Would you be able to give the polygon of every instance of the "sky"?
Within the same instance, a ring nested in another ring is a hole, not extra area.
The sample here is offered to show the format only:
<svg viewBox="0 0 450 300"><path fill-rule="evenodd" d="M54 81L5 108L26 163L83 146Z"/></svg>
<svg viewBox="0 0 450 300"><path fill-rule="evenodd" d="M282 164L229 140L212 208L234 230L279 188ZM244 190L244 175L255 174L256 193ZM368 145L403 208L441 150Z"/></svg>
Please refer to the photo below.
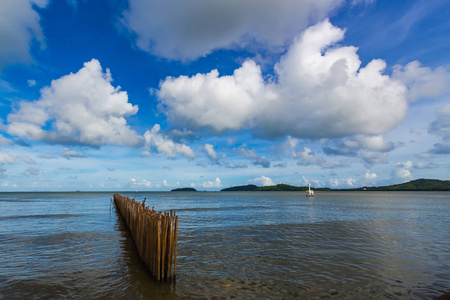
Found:
<svg viewBox="0 0 450 300"><path fill-rule="evenodd" d="M450 3L446 0L277 0L164 0L2 0L0 14L0 191L166 191L180 187L192 187L198 190L216 191L231 186L253 184L264 186L282 183L301 187L309 183L314 187L348 188L397 184L420 178L450 180Z"/></svg>

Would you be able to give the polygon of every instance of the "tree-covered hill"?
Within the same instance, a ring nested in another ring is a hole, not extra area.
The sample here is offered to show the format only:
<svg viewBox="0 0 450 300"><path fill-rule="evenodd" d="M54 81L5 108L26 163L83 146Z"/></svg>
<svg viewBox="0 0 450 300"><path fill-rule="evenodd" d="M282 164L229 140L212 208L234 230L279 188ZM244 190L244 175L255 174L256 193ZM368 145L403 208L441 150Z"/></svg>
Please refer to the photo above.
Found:
<svg viewBox="0 0 450 300"><path fill-rule="evenodd" d="M236 186L228 188L225 188L220 191L255 191L258 187L255 185L245 185L243 186Z"/></svg>
<svg viewBox="0 0 450 300"><path fill-rule="evenodd" d="M388 186L372 187L359 188L358 190L381 191L450 191L450 181L439 180L435 179L419 179L400 184L392 185Z"/></svg>

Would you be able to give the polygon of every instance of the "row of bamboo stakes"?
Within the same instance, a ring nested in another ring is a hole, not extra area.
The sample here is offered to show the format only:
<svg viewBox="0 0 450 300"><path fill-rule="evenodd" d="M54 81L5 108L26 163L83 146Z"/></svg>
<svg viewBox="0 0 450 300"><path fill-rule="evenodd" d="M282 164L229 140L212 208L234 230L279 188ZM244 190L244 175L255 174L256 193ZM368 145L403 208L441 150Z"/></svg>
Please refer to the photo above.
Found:
<svg viewBox="0 0 450 300"><path fill-rule="evenodd" d="M174 211L170 210L170 213L166 212L156 212L154 208L150 209L145 206L145 198L142 203L132 199L114 193L114 204L118 211L125 221L131 233L140 257L156 280L161 281L175 278L176 273L177 251L177 240L178 218Z"/></svg>

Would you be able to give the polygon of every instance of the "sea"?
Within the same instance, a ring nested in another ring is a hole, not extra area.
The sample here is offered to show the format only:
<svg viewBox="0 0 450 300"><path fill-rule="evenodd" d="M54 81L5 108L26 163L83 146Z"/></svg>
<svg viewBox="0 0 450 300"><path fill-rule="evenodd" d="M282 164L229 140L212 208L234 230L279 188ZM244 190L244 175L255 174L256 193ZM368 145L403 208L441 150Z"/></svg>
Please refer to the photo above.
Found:
<svg viewBox="0 0 450 300"><path fill-rule="evenodd" d="M304 192L123 192L119 194L141 201L159 211L175 210L179 218L176 278L166 282L156 282L140 260L129 231L111 204L112 193L0 193L0 300L7 299L434 299L450 290L450 192L323 192L317 191L314 198L306 198Z"/></svg>

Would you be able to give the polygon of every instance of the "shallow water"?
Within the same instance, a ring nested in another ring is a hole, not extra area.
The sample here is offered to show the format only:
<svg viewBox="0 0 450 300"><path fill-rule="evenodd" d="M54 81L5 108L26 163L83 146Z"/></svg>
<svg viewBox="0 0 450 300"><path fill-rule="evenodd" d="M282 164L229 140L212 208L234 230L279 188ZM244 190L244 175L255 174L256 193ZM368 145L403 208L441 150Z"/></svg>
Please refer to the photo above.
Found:
<svg viewBox="0 0 450 300"><path fill-rule="evenodd" d="M450 290L450 193L402 192L317 192L313 200L297 192L220 192L168 193L121 193L140 200L147 196L146 204L156 206L156 210L175 209L179 218L177 276L175 281L160 284L154 281L141 263L128 232L110 204L111 193L0 193L0 299L67 299L79 298L102 299L367 299L431 299Z"/></svg>

